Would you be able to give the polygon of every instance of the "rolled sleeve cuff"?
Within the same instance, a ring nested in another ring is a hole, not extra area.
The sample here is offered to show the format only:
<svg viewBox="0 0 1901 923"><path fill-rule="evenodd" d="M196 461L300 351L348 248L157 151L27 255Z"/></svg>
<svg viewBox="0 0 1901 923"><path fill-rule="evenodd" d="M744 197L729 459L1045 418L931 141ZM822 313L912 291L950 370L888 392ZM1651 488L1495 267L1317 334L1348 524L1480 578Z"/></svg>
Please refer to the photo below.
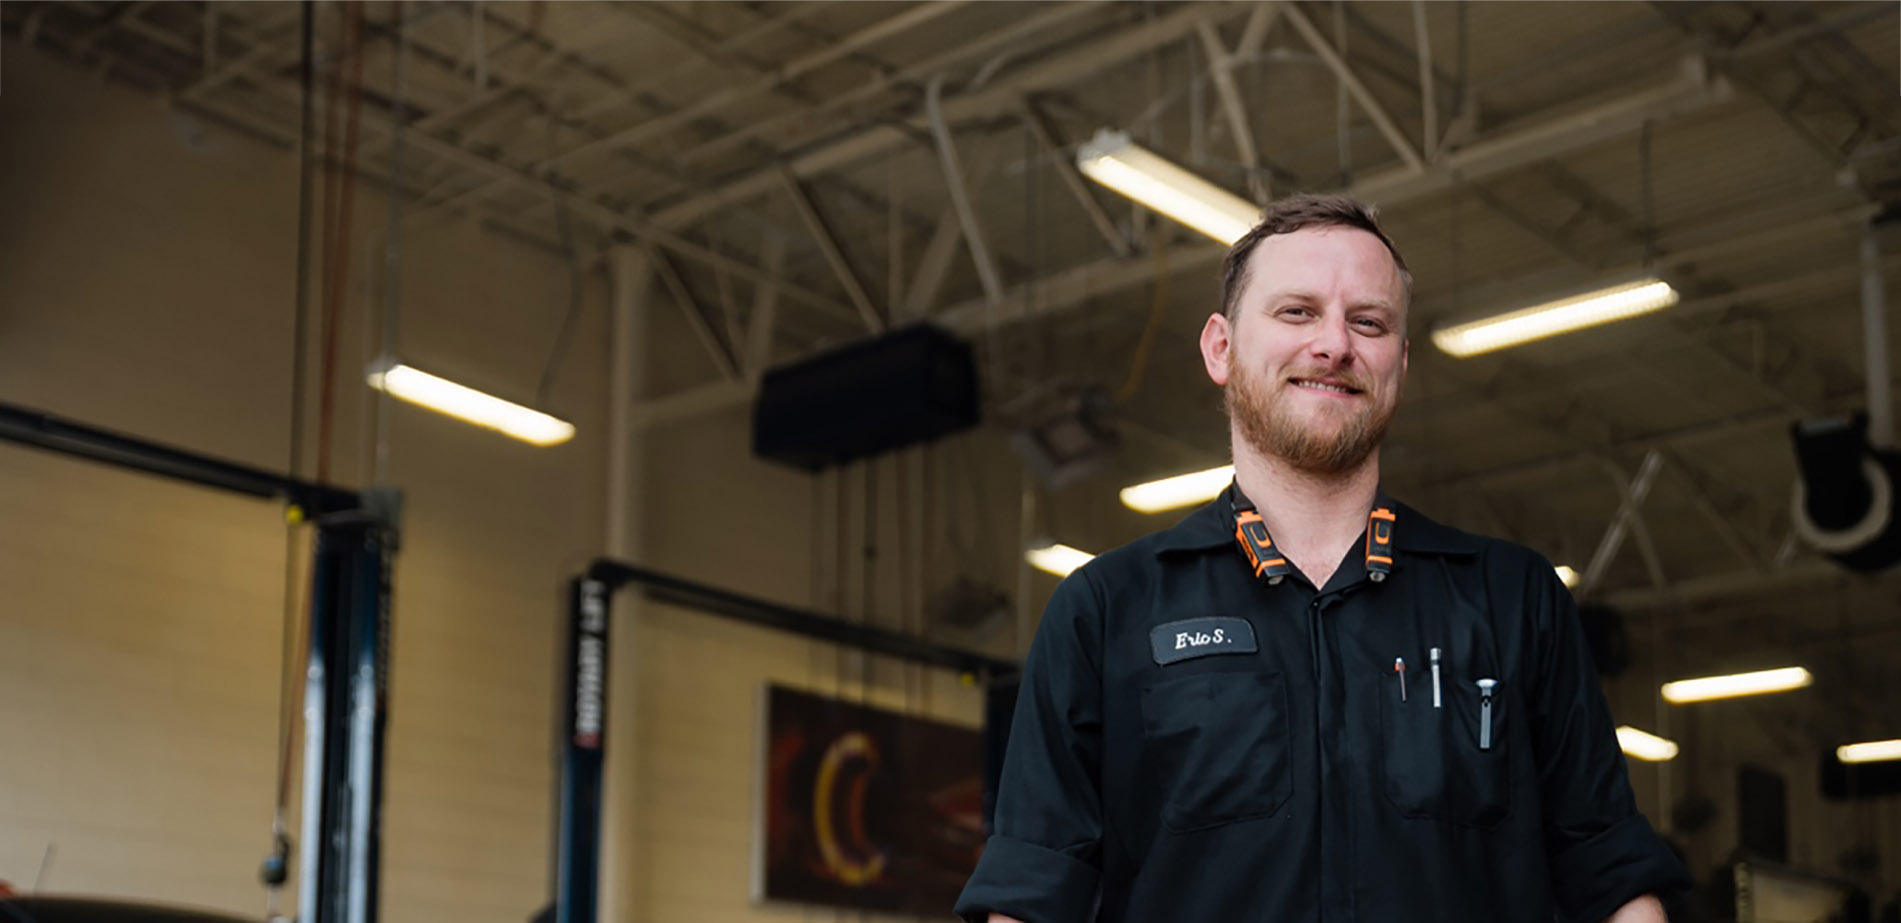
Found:
<svg viewBox="0 0 1901 923"><path fill-rule="evenodd" d="M1100 876L1097 870L1080 859L1046 847L1000 835L990 836L980 860L956 902L955 913L968 923L983 923L989 913L998 913L1032 923L1069 923L1085 919L1093 908Z"/></svg>
<svg viewBox="0 0 1901 923"><path fill-rule="evenodd" d="M1551 870L1556 893L1566 921L1570 923L1600 923L1630 901L1647 894L1654 894L1667 903L1694 884L1687 872L1641 814L1635 814L1552 857Z"/></svg>

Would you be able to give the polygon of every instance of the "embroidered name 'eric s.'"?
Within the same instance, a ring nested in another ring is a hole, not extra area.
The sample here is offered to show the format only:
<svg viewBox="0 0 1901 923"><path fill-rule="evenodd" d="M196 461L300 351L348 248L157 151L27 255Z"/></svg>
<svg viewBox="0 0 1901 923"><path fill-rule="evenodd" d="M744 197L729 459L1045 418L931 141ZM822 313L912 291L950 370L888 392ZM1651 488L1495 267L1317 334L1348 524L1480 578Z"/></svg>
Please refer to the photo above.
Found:
<svg viewBox="0 0 1901 923"><path fill-rule="evenodd" d="M1192 658L1217 654L1255 653L1258 647L1253 627L1246 619L1227 617L1204 617L1166 623L1151 629L1151 646L1154 659L1158 664L1165 665Z"/></svg>

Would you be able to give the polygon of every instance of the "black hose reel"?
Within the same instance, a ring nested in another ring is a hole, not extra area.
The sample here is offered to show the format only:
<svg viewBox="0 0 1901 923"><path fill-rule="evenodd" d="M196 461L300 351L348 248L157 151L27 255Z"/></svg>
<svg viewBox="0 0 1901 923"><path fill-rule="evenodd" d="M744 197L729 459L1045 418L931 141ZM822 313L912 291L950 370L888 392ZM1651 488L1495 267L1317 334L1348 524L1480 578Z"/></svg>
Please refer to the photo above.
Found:
<svg viewBox="0 0 1901 923"><path fill-rule="evenodd" d="M1796 537L1852 571L1869 572L1880 570L1901 561L1901 517L1896 517L1897 483L1901 483L1901 456L1890 450L1872 446L1868 439L1866 414L1801 421L1791 426L1799 472L1793 491L1791 516Z"/></svg>

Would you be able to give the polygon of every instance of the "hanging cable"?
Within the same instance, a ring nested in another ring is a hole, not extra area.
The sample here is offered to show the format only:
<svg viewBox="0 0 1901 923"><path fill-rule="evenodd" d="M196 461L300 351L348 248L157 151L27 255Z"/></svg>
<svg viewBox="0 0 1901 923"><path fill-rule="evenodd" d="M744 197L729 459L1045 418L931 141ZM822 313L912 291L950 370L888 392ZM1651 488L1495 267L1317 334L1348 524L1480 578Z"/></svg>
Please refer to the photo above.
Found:
<svg viewBox="0 0 1901 923"><path fill-rule="evenodd" d="M1647 273L1651 270L1657 253L1652 176L1652 143L1653 121L1645 120L1640 128L1639 145L1642 223L1642 266Z"/></svg>
<svg viewBox="0 0 1901 923"><path fill-rule="evenodd" d="M392 4L391 27L397 33L392 100L390 162L387 190L388 210L385 239L383 319L379 359L390 360L399 355L398 338L400 332L401 298L400 280L402 233L404 128L408 119L406 104L409 41L402 0ZM375 399L375 451L372 484L388 484L389 436L392 398L386 389L377 389Z"/></svg>
<svg viewBox="0 0 1901 923"><path fill-rule="evenodd" d="M328 218L332 221L326 239L326 274L324 290L322 363L316 481L328 484L334 414L338 340L345 289L348 277L348 247L353 208L355 162L362 97L361 77L363 56L360 52L364 28L363 6L359 4L346 5L346 33L349 44L344 51L350 62L347 111L338 179L333 185ZM330 98L333 103L345 81L340 67L334 75Z"/></svg>
<svg viewBox="0 0 1901 923"><path fill-rule="evenodd" d="M568 348L582 308L582 278L564 193L551 178L548 185L553 204L560 241L568 271L568 306L537 388L535 401L537 409L546 410L558 368ZM550 121L551 148L554 124Z"/></svg>
<svg viewBox="0 0 1901 923"><path fill-rule="evenodd" d="M1341 183L1345 185L1350 182L1353 172L1351 142L1351 102L1346 79L1336 78L1336 122L1337 142ZM1333 23L1337 53L1343 58L1348 54L1348 41L1343 0L1333 0Z"/></svg>
<svg viewBox="0 0 1901 923"><path fill-rule="evenodd" d="M1131 398L1139 391L1155 338L1159 332L1167 301L1168 281L1167 250L1158 225L1151 231L1151 249L1155 265L1153 276L1151 307L1148 320L1137 344L1128 375L1123 384L1113 395L1114 402L1121 403Z"/></svg>
<svg viewBox="0 0 1901 923"><path fill-rule="evenodd" d="M314 0L305 0L302 11L300 79L301 111L298 164L299 168L292 347L289 476L296 479L301 466L307 314L309 282L309 231L312 196L311 153L314 128ZM270 851L259 872L267 888L266 921L278 917L281 885L287 880L290 848L286 818L293 724L291 678L301 624L298 586L298 534L303 512L293 502L286 514L284 599L280 648L277 769Z"/></svg>

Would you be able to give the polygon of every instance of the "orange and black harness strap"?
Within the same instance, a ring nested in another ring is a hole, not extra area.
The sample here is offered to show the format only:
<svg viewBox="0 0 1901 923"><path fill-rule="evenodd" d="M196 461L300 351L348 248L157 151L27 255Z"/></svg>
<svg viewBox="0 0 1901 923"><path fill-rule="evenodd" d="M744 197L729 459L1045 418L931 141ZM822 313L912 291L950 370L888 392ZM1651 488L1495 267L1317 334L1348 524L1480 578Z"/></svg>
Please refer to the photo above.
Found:
<svg viewBox="0 0 1901 923"><path fill-rule="evenodd" d="M1253 573L1270 585L1278 585L1293 569L1275 545L1263 519L1254 506L1235 485L1232 490L1236 540L1248 560ZM1376 506L1369 514L1364 553L1364 563L1369 580L1380 583L1390 574L1393 562L1392 540L1396 517L1389 508Z"/></svg>

